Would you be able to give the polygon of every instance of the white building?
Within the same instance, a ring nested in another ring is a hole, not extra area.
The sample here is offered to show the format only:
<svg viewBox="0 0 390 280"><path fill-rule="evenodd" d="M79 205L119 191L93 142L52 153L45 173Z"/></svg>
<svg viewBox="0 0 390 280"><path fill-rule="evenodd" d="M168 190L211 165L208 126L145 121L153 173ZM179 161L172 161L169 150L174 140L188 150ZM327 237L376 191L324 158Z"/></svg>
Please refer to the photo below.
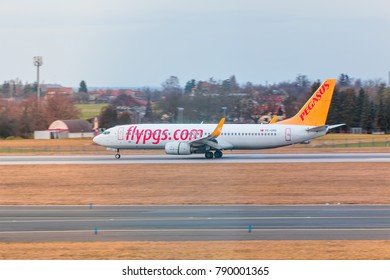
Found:
<svg viewBox="0 0 390 280"><path fill-rule="evenodd" d="M92 137L94 136L94 132L90 123L85 120L79 119L74 120L57 120L52 123L46 131L34 131L34 139L51 139L72 138L77 138Z"/></svg>

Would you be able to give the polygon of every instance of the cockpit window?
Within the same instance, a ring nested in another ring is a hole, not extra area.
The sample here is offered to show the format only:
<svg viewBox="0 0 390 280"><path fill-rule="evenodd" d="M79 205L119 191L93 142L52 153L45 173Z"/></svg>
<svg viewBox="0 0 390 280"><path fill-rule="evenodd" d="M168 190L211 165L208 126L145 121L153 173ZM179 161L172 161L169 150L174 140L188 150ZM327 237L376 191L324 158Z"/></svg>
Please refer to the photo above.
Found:
<svg viewBox="0 0 390 280"><path fill-rule="evenodd" d="M110 131L104 131L103 134L106 135L110 134Z"/></svg>

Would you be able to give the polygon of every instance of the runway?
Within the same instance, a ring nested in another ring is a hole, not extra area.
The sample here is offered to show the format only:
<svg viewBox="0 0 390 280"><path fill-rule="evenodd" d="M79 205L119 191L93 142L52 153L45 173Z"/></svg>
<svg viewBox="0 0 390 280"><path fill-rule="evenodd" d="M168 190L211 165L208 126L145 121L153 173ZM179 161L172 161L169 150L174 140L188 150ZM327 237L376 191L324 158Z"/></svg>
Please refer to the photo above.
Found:
<svg viewBox="0 0 390 280"><path fill-rule="evenodd" d="M185 164L208 163L212 164L231 163L277 163L330 162L390 162L390 153L341 153L329 154L326 153L316 154L231 154L226 153L221 159L205 159L203 155L176 156L172 155L122 155L122 159L116 160L113 155L95 156L6 156L0 156L0 165L16 165L27 164L31 165L48 164Z"/></svg>
<svg viewBox="0 0 390 280"><path fill-rule="evenodd" d="M88 205L84 206L0 206L0 242L43 242L66 241L194 241L203 240L208 241L219 240L390 240L390 205L295 205L289 206L239 205L207 206L203 205L195 206L99 206Z"/></svg>

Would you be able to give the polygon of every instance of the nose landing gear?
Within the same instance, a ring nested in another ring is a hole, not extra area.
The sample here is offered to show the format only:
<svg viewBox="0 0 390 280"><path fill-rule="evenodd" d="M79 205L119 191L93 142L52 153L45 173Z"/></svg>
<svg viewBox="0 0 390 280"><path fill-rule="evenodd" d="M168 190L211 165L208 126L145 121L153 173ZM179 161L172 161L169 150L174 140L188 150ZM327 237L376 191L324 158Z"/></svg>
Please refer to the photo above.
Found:
<svg viewBox="0 0 390 280"><path fill-rule="evenodd" d="M118 159L120 159L121 155L119 153L119 149L117 149L117 154L115 154L115 158Z"/></svg>

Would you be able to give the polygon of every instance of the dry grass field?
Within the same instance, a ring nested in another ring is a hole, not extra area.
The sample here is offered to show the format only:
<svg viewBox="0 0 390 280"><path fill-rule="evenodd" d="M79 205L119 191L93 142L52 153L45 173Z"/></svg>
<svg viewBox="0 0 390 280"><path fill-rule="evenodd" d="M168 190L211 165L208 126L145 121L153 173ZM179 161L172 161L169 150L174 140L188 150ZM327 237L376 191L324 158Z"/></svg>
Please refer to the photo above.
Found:
<svg viewBox="0 0 390 280"><path fill-rule="evenodd" d="M296 163L288 164L280 163L258 164L192 164L109 165L5 165L0 168L1 185L0 190L0 205L64 205L113 204L129 204L133 205L152 204L311 204L339 203L384 204L390 203L390 174L387 163Z"/></svg>
<svg viewBox="0 0 390 280"><path fill-rule="evenodd" d="M227 241L197 242L92 242L32 243L0 243L0 259L10 259L14 260L23 259L46 260L71 260L75 259L88 260L140 260L147 259L170 260L201 260L205 259L220 260L233 260L237 259L248 260L341 260L358 260L390 259L390 241L367 241L363 240L353 241L337 240L339 241Z"/></svg>
<svg viewBox="0 0 390 280"><path fill-rule="evenodd" d="M230 164L136 165L22 165L12 166L2 165L0 155L0 205L46 205L131 204L258 204L353 204L357 203L372 204L390 204L390 172L388 163L308 163ZM0 259L390 259L390 241L252 241L210 242L98 242L76 243L72 242L54 243L0 243ZM307 148L302 145L297 147L289 147L265 152L283 153L306 152L312 153L323 152L389 152L388 147L361 148L317 148L313 146ZM44 146L51 145L61 147L65 145L73 145L77 147L92 145L90 140L80 140L36 141L30 140L0 141L0 147L11 146ZM101 149L94 154L108 153Z"/></svg>

